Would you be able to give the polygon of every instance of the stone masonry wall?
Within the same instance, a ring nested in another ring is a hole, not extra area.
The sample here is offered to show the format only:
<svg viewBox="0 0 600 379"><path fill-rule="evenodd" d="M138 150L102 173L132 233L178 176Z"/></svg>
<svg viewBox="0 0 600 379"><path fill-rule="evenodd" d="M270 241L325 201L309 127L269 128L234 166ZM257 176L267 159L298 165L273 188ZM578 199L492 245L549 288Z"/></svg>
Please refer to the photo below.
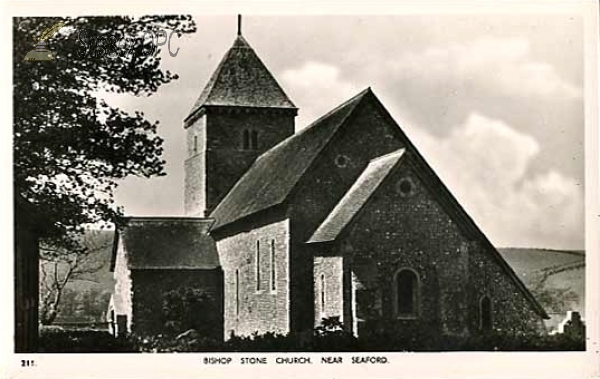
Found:
<svg viewBox="0 0 600 379"><path fill-rule="evenodd" d="M117 252L114 271L115 287L113 297L114 309L116 315L125 315L127 318L127 332L131 332L133 308L132 307L132 287L131 272L128 267L127 258L123 244L122 238L119 238L117 248Z"/></svg>
<svg viewBox="0 0 600 379"><path fill-rule="evenodd" d="M344 249L352 258L353 271L362 287L357 293L357 310L364 321L388 320L408 330L429 333L438 330L443 333L464 335L478 330L478 301L481 293L490 293L495 311L505 314L497 317L494 326L527 329L538 323L541 318L533 313L533 308L513 282L494 260L490 253L480 249L477 244L470 242L456 221L452 219L407 163L403 162L400 169L392 172L361 211L351 226L345 232ZM394 312L394 275L400 268L409 268L415 271L419 278L419 297L418 318L411 320L398 320ZM401 193L398 181L403 178L409 178L413 190L407 194ZM481 270L477 265L486 268Z"/></svg>
<svg viewBox="0 0 600 379"><path fill-rule="evenodd" d="M242 175L248 170L257 157L275 145L294 133L294 119L295 111L285 110L233 109L219 112L209 111L207 116L206 169L206 215L209 215ZM244 130L258 132L258 144L257 148L243 149L243 136Z"/></svg>
<svg viewBox="0 0 600 379"><path fill-rule="evenodd" d="M315 326L320 324L323 318L334 317L338 317L343 323L343 261L342 257L336 256L329 257L323 256L316 256L314 259L314 282L313 284L314 292ZM324 299L321 298L324 294Z"/></svg>
<svg viewBox="0 0 600 379"><path fill-rule="evenodd" d="M192 124L186 131L186 136L187 158L184 163L185 176L184 181L184 210L186 215L191 216L204 216L206 207L206 176L204 170L206 163L206 115L203 115ZM196 141L196 149L194 149L194 141Z"/></svg>
<svg viewBox="0 0 600 379"><path fill-rule="evenodd" d="M133 322L132 331L142 334L156 334L164 332L166 320L163 313L164 296L167 292L188 287L196 289L209 295L216 302L217 314L222 315L222 274L219 269L209 270L195 270L191 269L167 270L153 269L149 270L132 270L131 274L133 286ZM214 333L211 337L218 338L222 337L222 320L218 316L214 326Z"/></svg>
<svg viewBox="0 0 600 379"><path fill-rule="evenodd" d="M371 98L364 98L355 112L313 164L306 175L298 184L291 202L292 228L293 232L292 249L293 265L292 288L292 324L294 330L304 330L312 327L315 317L311 312L314 304L312 282L313 262L305 244L319 224L323 221L365 168L370 160L378 156L392 152L403 146L397 135L397 126L390 123L379 111Z"/></svg>
<svg viewBox="0 0 600 379"><path fill-rule="evenodd" d="M490 254L482 247L476 244L470 251L469 258L469 270L471 274L469 279L470 299L468 311L469 315L469 326L471 330L478 330L480 326L479 302L485 294L492 299L492 316L494 328L502 330L516 330L525 332L535 330L540 331L544 330L543 322L533 309L531 305L508 277L500 268L498 263L490 258Z"/></svg>
<svg viewBox="0 0 600 379"><path fill-rule="evenodd" d="M262 334L270 331L283 334L289 332L289 283L288 279L289 271L289 219L284 219L227 237L216 242L224 275L224 328L225 338L229 338L232 332L236 335L250 335L255 332ZM260 255L258 262L260 269L259 283L257 287L257 241ZM271 256L273 247L275 255Z"/></svg>
<svg viewBox="0 0 600 379"><path fill-rule="evenodd" d="M205 114L199 118L187 128L187 145L188 158L185 162L185 211L188 216L208 216L237 181L248 169L258 156L281 141L294 133L294 124L295 110L259 109L231 107L220 109L207 109ZM245 149L243 145L243 136L244 130L258 132L258 144L256 148Z"/></svg>

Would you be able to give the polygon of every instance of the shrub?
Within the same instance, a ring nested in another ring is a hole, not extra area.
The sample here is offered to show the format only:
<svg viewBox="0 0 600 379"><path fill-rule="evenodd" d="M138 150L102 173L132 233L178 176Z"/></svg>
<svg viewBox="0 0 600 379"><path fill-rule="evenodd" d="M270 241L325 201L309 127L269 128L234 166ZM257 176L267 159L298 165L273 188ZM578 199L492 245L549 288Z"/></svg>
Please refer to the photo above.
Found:
<svg viewBox="0 0 600 379"><path fill-rule="evenodd" d="M48 328L40 328L39 345L39 352L44 353L92 353L115 352L133 352L137 350L133 344L128 339L122 338L116 338L106 331L90 330L64 330L56 327Z"/></svg>
<svg viewBox="0 0 600 379"><path fill-rule="evenodd" d="M105 331L87 330L68 331L57 328L42 328L40 335L41 352L130 352L134 351L149 352L338 352L365 351L570 351L585 350L585 340L581 337L575 337L564 334L548 335L530 333L495 331L489 333L470 336L440 336L433 330L426 334L385 328L381 325L368 331L357 338L343 329L339 319L326 319L311 333L291 333L287 335L268 333L260 335L256 333L250 336L233 336L226 342L207 337L194 329L178 334L161 334L154 336L145 336L133 335L127 338L115 338Z"/></svg>
<svg viewBox="0 0 600 379"><path fill-rule="evenodd" d="M164 293L163 300L163 311L164 327L166 332L176 335L182 332L192 329L200 334L209 338L221 338L221 320L219 317L220 311L217 303L213 296L199 289L188 287L181 288Z"/></svg>

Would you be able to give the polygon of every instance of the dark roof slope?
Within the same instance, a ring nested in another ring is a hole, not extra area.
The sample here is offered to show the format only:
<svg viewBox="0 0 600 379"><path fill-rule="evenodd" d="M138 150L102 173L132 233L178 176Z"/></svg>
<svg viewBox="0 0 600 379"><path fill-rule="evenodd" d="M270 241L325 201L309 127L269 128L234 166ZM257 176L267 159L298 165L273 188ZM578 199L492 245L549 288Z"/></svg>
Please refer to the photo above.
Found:
<svg viewBox="0 0 600 379"><path fill-rule="evenodd" d="M372 92L368 88L319 119L300 132L286 139L260 156L249 169L240 179L210 215L215 221L213 230L252 214L284 202L286 198L320 152L366 94Z"/></svg>
<svg viewBox="0 0 600 379"><path fill-rule="evenodd" d="M219 261L215 242L208 233L213 221L209 219L195 218L130 218L119 234L127 254L129 269L213 269L219 267Z"/></svg>
<svg viewBox="0 0 600 379"><path fill-rule="evenodd" d="M258 56L241 35L236 38L233 45L223 58L204 89L195 103L190 112L189 118L204 106L233 106L254 107L287 108L295 109L295 105L290 100Z"/></svg>
<svg viewBox="0 0 600 379"><path fill-rule="evenodd" d="M396 151L374 159L370 162L355 182L307 242L310 243L333 241L350 222L371 196L391 171L397 164L405 153L405 149L401 149Z"/></svg>

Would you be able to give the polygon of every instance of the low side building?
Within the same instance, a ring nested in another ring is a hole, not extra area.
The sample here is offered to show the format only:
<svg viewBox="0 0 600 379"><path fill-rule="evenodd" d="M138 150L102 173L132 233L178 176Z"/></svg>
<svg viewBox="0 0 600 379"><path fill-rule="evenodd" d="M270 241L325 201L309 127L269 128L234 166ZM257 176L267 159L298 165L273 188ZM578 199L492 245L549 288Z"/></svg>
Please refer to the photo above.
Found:
<svg viewBox="0 0 600 379"><path fill-rule="evenodd" d="M187 328L201 327L211 331L216 339L222 337L222 283L223 279L215 244L208 232L213 220L198 218L152 218L137 217L126 219L115 237L111 266L116 281L115 289L109 305L108 317L116 336L134 332L140 335L160 334L170 330L177 332ZM204 299L202 304L193 304L199 299ZM185 311L199 314L183 314ZM195 326L195 320L202 324ZM197 309L198 305L206 309Z"/></svg>

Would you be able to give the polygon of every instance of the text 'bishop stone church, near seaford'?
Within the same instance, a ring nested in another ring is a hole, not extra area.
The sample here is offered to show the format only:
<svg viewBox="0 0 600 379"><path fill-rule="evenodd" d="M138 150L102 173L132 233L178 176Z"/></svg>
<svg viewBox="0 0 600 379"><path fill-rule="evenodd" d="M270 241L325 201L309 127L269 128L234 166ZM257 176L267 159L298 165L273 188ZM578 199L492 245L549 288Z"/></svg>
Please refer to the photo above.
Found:
<svg viewBox="0 0 600 379"><path fill-rule="evenodd" d="M402 331L468 336L494 329L529 331L543 329L544 310L434 172L370 88L362 91L295 134L297 109L238 29L238 35L183 122L187 135L184 195L185 217L128 217L117 231L111 265L116 281L108 312L115 334L163 332L171 317L165 304L177 294L202 294L207 300L187 316L213 337L221 339L271 332L278 334L299 333L313 330L325 318L338 317L345 330L357 336L383 326Z"/></svg>

